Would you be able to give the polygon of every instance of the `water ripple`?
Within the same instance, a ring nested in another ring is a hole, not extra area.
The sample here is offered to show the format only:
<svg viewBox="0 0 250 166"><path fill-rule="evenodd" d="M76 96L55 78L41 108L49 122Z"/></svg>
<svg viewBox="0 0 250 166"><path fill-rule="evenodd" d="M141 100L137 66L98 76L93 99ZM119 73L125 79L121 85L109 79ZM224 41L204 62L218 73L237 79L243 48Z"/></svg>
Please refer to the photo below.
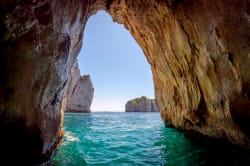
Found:
<svg viewBox="0 0 250 166"><path fill-rule="evenodd" d="M183 134L173 129L164 127L160 117L159 113L92 113L86 114L74 113L66 113L64 121L64 130L65 132L63 141L57 152L52 159L54 165L63 166L80 166L84 165L105 166L111 166L116 165L123 166L141 166L168 165L187 166L206 165L206 163L210 163L211 157L207 160L207 156L211 156L212 153L208 153L203 147L196 144L185 138ZM229 163L233 163L229 161L223 161L221 163ZM217 161L212 163L212 165L216 165Z"/></svg>

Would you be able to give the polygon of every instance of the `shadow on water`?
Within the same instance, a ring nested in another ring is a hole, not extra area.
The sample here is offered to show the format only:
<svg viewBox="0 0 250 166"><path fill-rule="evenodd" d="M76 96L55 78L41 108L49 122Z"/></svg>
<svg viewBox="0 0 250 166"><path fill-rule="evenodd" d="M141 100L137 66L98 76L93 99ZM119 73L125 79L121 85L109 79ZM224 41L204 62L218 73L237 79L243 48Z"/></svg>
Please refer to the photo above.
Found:
<svg viewBox="0 0 250 166"><path fill-rule="evenodd" d="M165 128L158 114L151 113L147 114L131 113L92 113L90 114L66 114L64 126L65 134L62 143L57 152L52 158L52 163L57 166L100 165L104 166L115 165L120 165L132 166L136 165L147 166L161 165L172 166L241 166L250 165L250 152L229 144L224 141L212 140L198 135L194 133L188 135L171 128ZM192 134L192 139L189 138Z"/></svg>
<svg viewBox="0 0 250 166"><path fill-rule="evenodd" d="M210 139L206 137L201 136L196 133L190 133L185 135L181 132L177 131L176 129L170 128L163 128L160 137L160 139L153 145L158 146L163 146L162 151L161 150L162 155L166 161L164 165L193 166L250 166L250 152L237 146L235 146L220 140Z"/></svg>

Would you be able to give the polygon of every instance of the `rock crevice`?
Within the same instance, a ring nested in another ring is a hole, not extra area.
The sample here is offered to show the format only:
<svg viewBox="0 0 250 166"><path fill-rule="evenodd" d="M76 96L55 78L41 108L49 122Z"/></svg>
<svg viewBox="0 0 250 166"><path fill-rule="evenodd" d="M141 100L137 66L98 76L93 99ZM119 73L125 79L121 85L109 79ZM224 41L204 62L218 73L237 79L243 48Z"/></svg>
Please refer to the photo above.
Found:
<svg viewBox="0 0 250 166"><path fill-rule="evenodd" d="M62 121L67 97L66 92L69 84L65 83L69 80L71 68L81 47L84 27L89 17L100 10L105 10L112 16L113 20L124 25L130 32L142 49L151 67L154 80L156 100L160 110L162 118L165 123L184 130L192 130L211 137L226 139L238 145L250 148L249 132L250 110L249 92L250 86L250 45L250 15L249 8L250 4L248 0L202 0L177 1L173 0L152 0L148 1L134 0L121 0L117 1L103 0L39 0L35 1L0 1L0 83L0 123L2 131L10 128L14 133L19 131L17 127L10 127L20 120L24 129L23 134L32 135L33 130L27 130L32 126L36 126L35 139L38 134L42 141L36 140L37 147L43 147L37 154L48 158L62 135ZM4 139L1 152L13 144ZM19 146L26 143L24 138ZM23 153L23 159L28 156Z"/></svg>
<svg viewBox="0 0 250 166"><path fill-rule="evenodd" d="M77 61L76 61L73 66L71 70L71 77L70 84L67 95L67 102L65 110L67 112L90 112L90 107L92 103L94 90L90 77L90 75L87 75L81 76Z"/></svg>

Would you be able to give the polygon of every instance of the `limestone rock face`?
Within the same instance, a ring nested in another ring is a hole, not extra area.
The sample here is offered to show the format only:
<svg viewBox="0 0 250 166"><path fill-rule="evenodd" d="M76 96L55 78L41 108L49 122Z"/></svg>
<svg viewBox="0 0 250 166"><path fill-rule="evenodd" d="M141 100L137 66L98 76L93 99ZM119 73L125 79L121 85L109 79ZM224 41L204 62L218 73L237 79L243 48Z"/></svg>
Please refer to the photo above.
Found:
<svg viewBox="0 0 250 166"><path fill-rule="evenodd" d="M66 107L65 111L70 112L90 112L90 108L93 98L94 89L89 75L80 76L80 71L77 62L75 62L71 70L71 83L68 92L67 96Z"/></svg>
<svg viewBox="0 0 250 166"><path fill-rule="evenodd" d="M151 99L146 98L148 97L143 96L142 97L131 100L126 103L125 108L125 112L159 112L158 108L156 104L155 100Z"/></svg>
<svg viewBox="0 0 250 166"><path fill-rule="evenodd" d="M40 0L32 1L28 0L22 1L9 1L1 0L0 3L0 106L0 123L1 135L0 142L2 159L6 159L9 165L37 165L37 162L42 162L48 159L60 140L63 134L62 129L63 115L65 107L66 95L66 91L69 84L70 70L82 45L83 29L90 13L89 5L89 1L75 0ZM92 5L96 4L93 1ZM8 162L14 162L13 164Z"/></svg>
<svg viewBox="0 0 250 166"><path fill-rule="evenodd" d="M26 161L36 162L46 160L56 146L62 135L62 121L69 84L70 70L81 47L84 27L89 17L99 10L105 10L110 13L114 21L121 23L128 29L143 50L151 66L154 80L156 98L164 124L171 124L177 128L197 131L205 135L218 138L224 138L242 146L250 148L250 39L250 0L181 0L121 0L117 1L109 0L38 0L12 1L0 0L0 111L1 147L2 155L11 156L12 161ZM8 149L20 149L25 148L27 152L19 151L12 152ZM14 156L20 157L20 160L14 160Z"/></svg>
<svg viewBox="0 0 250 166"><path fill-rule="evenodd" d="M187 0L179 1L175 0L145 1L121 1L112 2L109 10L114 21L124 24L131 33L143 50L151 66L154 80L156 98L161 114L163 120L166 125L170 124L180 129L185 130L197 131L205 135L218 138L224 138L232 142L250 148L250 73L248 72L250 68L250 33L248 32L250 27L250 2L246 0L240 2L236 0L226 0L222 1L212 0Z"/></svg>

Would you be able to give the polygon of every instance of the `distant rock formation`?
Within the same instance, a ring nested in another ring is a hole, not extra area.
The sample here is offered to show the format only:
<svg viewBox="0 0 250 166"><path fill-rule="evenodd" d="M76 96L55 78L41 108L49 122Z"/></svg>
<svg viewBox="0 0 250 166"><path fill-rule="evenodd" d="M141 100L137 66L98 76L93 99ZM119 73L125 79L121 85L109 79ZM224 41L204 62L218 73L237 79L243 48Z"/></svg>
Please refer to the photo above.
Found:
<svg viewBox="0 0 250 166"><path fill-rule="evenodd" d="M163 122L184 131L193 133L193 131L215 138L220 138L250 149L250 32L250 0L155 0L142 1L124 0L119 1L111 0L62 0L38 0L28 1L0 0L0 121L0 127L1 131L0 146L1 159L18 164L7 164L10 165L39 165L33 162L49 159L53 151L63 136L63 116L62 111L66 105L64 96L70 75L70 69L81 49L85 25L89 18L98 11L105 10L112 16L112 20L124 25L141 47L151 67L154 80L155 99L160 110ZM8 156L12 160L7 160Z"/></svg>
<svg viewBox="0 0 250 166"><path fill-rule="evenodd" d="M127 102L125 107L125 112L159 112L159 110L154 99L148 99L147 97L143 96L139 98L136 98Z"/></svg>
<svg viewBox="0 0 250 166"><path fill-rule="evenodd" d="M80 72L77 61L76 61L73 66L71 70L71 81L67 97L67 102L65 111L68 112L90 112L90 107L93 99L93 95L94 89L89 75L80 76Z"/></svg>

